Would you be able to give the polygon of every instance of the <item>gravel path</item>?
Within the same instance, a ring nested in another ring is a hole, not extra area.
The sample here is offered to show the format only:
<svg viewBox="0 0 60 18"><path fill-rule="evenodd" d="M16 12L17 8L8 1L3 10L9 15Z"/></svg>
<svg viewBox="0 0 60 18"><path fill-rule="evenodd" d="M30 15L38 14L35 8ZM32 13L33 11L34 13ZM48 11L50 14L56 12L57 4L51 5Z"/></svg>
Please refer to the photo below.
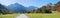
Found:
<svg viewBox="0 0 60 18"><path fill-rule="evenodd" d="M18 14L20 15L15 17L16 18L30 18L24 14Z"/></svg>

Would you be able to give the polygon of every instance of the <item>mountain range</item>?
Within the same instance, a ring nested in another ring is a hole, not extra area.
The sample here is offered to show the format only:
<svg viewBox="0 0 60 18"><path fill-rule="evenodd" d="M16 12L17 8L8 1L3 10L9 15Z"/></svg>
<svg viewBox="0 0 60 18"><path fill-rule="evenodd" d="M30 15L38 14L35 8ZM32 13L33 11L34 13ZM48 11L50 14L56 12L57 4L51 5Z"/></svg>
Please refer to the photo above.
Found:
<svg viewBox="0 0 60 18"><path fill-rule="evenodd" d="M16 13L20 13L19 12L21 13L27 10L31 11L32 10L36 8L36 7L33 6L25 7L22 5L18 3L14 3L14 4L9 5L8 4L7 9L12 11Z"/></svg>

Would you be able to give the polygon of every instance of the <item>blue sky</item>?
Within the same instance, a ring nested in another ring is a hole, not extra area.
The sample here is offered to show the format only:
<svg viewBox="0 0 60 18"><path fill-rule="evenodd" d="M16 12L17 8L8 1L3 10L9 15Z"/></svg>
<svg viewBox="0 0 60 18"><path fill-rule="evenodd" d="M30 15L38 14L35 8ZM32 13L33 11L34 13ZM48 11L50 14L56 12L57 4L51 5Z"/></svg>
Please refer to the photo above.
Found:
<svg viewBox="0 0 60 18"><path fill-rule="evenodd" d="M51 2L52 3L54 4L58 2L58 0L0 0L0 3L7 6L8 5L13 4L17 2L17 3L21 4L26 7L31 6L40 7L47 4Z"/></svg>

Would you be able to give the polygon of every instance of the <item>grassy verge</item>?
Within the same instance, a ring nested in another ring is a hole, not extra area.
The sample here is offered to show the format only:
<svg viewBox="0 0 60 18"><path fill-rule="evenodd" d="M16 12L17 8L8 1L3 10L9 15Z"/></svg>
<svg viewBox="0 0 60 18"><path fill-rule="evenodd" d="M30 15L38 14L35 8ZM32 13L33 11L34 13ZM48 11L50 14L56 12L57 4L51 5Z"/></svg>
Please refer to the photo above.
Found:
<svg viewBox="0 0 60 18"><path fill-rule="evenodd" d="M29 13L31 14L25 14L30 18L60 18L60 14L41 14L37 13L39 14L33 13ZM5 15L0 15L0 18L13 18L19 14L7 14Z"/></svg>
<svg viewBox="0 0 60 18"><path fill-rule="evenodd" d="M7 14L5 15L0 15L0 18L13 18L19 14Z"/></svg>
<svg viewBox="0 0 60 18"><path fill-rule="evenodd" d="M60 14L26 14L28 17L33 18L60 18Z"/></svg>

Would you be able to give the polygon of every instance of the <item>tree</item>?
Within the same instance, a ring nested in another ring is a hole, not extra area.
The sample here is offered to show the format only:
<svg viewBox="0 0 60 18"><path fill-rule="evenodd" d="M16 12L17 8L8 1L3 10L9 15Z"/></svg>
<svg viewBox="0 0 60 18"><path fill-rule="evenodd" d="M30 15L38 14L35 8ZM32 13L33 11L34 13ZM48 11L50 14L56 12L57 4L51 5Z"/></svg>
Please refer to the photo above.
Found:
<svg viewBox="0 0 60 18"><path fill-rule="evenodd" d="M45 13L46 7L47 6L43 6L40 8L42 11L42 13Z"/></svg>
<svg viewBox="0 0 60 18"><path fill-rule="evenodd" d="M38 8L36 13L42 13L42 9L40 8Z"/></svg>
<svg viewBox="0 0 60 18"><path fill-rule="evenodd" d="M7 8L4 7L4 5L0 4L0 14L7 14Z"/></svg>
<svg viewBox="0 0 60 18"><path fill-rule="evenodd" d="M13 11L11 10L7 13L9 14L13 14Z"/></svg>
<svg viewBox="0 0 60 18"><path fill-rule="evenodd" d="M52 13L51 10L52 7L52 3L50 3L48 4L43 6L37 11L41 10L42 13Z"/></svg>
<svg viewBox="0 0 60 18"><path fill-rule="evenodd" d="M55 10L56 8L56 11L60 12L60 1L56 3L54 7Z"/></svg>
<svg viewBox="0 0 60 18"><path fill-rule="evenodd" d="M50 4L47 4L46 8L45 13L52 13L51 10L53 6L52 7L52 3L48 3Z"/></svg>

